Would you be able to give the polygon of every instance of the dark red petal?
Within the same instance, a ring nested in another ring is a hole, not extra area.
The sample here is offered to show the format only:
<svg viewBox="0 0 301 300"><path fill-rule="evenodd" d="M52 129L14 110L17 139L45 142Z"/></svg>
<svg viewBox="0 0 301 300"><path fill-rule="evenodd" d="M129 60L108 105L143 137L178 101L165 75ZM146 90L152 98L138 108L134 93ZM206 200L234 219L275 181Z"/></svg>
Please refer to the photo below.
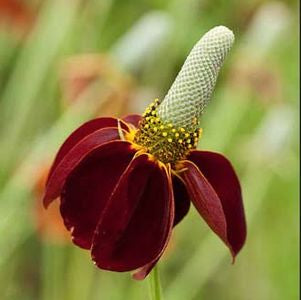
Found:
<svg viewBox="0 0 301 300"><path fill-rule="evenodd" d="M182 176L186 183L187 188L191 199L194 205L198 211L213 231L229 246L227 235L227 225L223 209L219 198L213 188L195 164L187 160L183 162L183 166L187 170L182 172Z"/></svg>
<svg viewBox="0 0 301 300"><path fill-rule="evenodd" d="M139 123L142 119L142 116L137 114L131 114L133 115L128 115L122 118L122 119L124 122L132 124L135 128L137 128Z"/></svg>
<svg viewBox="0 0 301 300"><path fill-rule="evenodd" d="M205 151L192 151L189 156L188 159L197 165L199 169L209 182L217 194L221 202L227 225L227 239L232 248L235 255L241 250L246 238L246 224L241 191L240 184L236 174L230 162L222 155L217 153Z"/></svg>
<svg viewBox="0 0 301 300"><path fill-rule="evenodd" d="M56 167L61 161L68 152L80 141L84 138L97 130L108 127L118 127L118 119L109 117L104 118L99 118L91 120L85 123L78 128L68 137L60 148L56 156L53 164L51 168L48 176L48 180L49 180ZM125 123L121 121L120 124L121 128L127 131L129 131L128 127Z"/></svg>
<svg viewBox="0 0 301 300"><path fill-rule="evenodd" d="M136 269L148 263L155 261L162 253L165 248L171 233L174 216L174 209L173 196L171 187L170 176L163 165L159 166L148 154L142 154L134 159L122 176L111 197L104 211L99 223L93 239L92 252L92 258L100 268L115 271L128 271Z"/></svg>
<svg viewBox="0 0 301 300"><path fill-rule="evenodd" d="M67 177L77 164L92 151L96 148L108 142L119 139L119 134L118 129L114 128L104 128L93 132L74 146L63 158L53 171L53 172L46 185L46 190L44 198L44 206L46 207L56 198L60 195L62 188Z"/></svg>
<svg viewBox="0 0 301 300"><path fill-rule="evenodd" d="M174 226L176 226L187 214L189 210L190 206L190 201L189 196L186 189L185 183L178 177L177 176L173 176L172 180L174 196L175 206L175 213Z"/></svg>
<svg viewBox="0 0 301 300"><path fill-rule="evenodd" d="M175 212L174 222L173 226L176 226L187 214L189 210L190 206L190 200L184 182L178 177L173 175L172 179L173 191L174 194ZM159 259L156 260L146 265L141 268L136 272L133 274L133 278L137 280L143 280L151 271L157 263Z"/></svg>
<svg viewBox="0 0 301 300"><path fill-rule="evenodd" d="M135 153L135 151L128 142L117 141L108 143L96 149L77 166L68 177L64 186L61 198L61 213L65 224L68 230L71 230L74 243L81 247L90 249L93 235L102 211L111 195L114 188L122 174L129 164Z"/></svg>

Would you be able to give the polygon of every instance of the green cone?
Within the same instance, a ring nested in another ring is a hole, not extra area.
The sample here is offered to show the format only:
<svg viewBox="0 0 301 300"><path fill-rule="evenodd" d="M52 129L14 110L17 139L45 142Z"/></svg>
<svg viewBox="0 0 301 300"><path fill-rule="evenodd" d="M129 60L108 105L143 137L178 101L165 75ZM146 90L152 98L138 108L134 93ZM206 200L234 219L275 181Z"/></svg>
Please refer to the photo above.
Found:
<svg viewBox="0 0 301 300"><path fill-rule="evenodd" d="M164 122L172 122L175 126L185 128L191 130L195 129L198 125L198 120L209 101L215 85L219 71L234 41L234 33L225 26L216 26L205 34L194 47L191 51L178 75L158 109L158 114Z"/></svg>

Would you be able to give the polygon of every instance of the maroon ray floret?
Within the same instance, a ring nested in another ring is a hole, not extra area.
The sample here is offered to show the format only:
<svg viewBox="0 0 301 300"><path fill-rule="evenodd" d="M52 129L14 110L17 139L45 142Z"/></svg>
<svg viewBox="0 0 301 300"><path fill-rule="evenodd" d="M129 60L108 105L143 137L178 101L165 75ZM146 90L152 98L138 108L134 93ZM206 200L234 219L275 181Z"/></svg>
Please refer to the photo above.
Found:
<svg viewBox="0 0 301 300"><path fill-rule="evenodd" d="M230 250L234 259L243 246L246 235L246 225L239 181L229 161L221 154L205 151L191 150L185 158L177 163L181 171L176 168L172 170L171 165L163 163L134 143L132 137L141 119L140 115L131 115L120 120L113 118L98 118L84 124L72 133L60 148L49 173L44 200L45 208L56 198L60 197L60 211L66 227L71 233L74 244L91 251L92 259L99 268L118 272L138 270L133 277L137 279L144 279L162 255L169 241L173 227L179 223L189 211L191 201L210 228L217 234Z"/></svg>

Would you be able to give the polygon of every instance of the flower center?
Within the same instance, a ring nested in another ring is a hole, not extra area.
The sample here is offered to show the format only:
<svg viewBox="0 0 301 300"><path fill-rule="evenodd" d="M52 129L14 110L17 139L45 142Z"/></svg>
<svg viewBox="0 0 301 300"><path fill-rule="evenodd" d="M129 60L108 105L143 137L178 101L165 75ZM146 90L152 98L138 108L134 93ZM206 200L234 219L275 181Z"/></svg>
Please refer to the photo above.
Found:
<svg viewBox="0 0 301 300"><path fill-rule="evenodd" d="M188 131L181 127L180 128L176 127L171 123L167 123L161 120L157 113L157 109L160 104L159 100L157 99L152 103L150 104L144 113L142 121L140 121L139 127L134 138L134 142L146 148L148 152L164 163L170 163L174 164L178 161L186 157L190 149L195 149L202 132L202 129L197 129Z"/></svg>

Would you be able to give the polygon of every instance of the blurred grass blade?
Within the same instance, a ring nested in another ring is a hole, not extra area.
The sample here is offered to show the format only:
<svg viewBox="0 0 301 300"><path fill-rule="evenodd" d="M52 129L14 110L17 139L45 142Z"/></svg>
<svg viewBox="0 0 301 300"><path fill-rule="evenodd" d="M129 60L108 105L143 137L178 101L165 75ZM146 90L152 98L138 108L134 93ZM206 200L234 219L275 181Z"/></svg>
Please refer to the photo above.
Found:
<svg viewBox="0 0 301 300"><path fill-rule="evenodd" d="M147 59L155 54L155 50L163 44L166 38L170 34L172 27L172 21L168 14L158 11L154 11L146 14L134 24L134 26L113 45L111 49L112 56L116 58L117 62L121 64L121 68L124 68L129 71L136 70L138 66L143 65Z"/></svg>
<svg viewBox="0 0 301 300"><path fill-rule="evenodd" d="M1 183L1 172L6 173L7 169L15 160L16 151L22 150L14 147L22 137L22 133L29 117L31 117L31 111L35 103L37 95L41 88L43 81L47 79L47 74L48 70L59 50L68 32L71 30L73 22L79 7L80 0L67 1L55 0L49 0L44 4L36 26L19 56L14 71L9 80L5 90L2 96L0 111L1 115L1 134L0 165L1 163L0 181Z"/></svg>
<svg viewBox="0 0 301 300"><path fill-rule="evenodd" d="M27 155L26 159L23 163L0 192L0 210L3 216L0 220L0 235L2 235L0 246L0 267L10 256L13 250L33 232L31 217L31 212L32 198L32 191L36 182L37 168L52 158L56 150L69 133L80 124L92 116L100 100L94 98L89 101L79 101L68 110L53 126L48 133L39 138L32 146L31 152ZM88 93L93 93L95 89L91 89ZM5 232L11 232L7 236Z"/></svg>

